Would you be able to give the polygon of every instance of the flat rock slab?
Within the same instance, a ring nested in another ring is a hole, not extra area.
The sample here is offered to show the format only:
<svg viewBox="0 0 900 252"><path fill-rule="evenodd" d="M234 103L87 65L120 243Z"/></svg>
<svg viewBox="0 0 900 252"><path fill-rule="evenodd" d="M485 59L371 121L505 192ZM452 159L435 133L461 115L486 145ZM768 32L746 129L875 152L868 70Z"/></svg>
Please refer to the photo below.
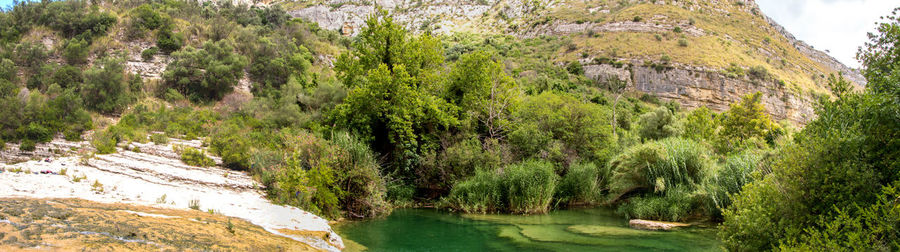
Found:
<svg viewBox="0 0 900 252"><path fill-rule="evenodd" d="M633 219L629 221L629 226L636 229L645 230L659 230L666 231L670 230L674 228L685 227L690 226L690 224L674 222L655 221L649 220Z"/></svg>

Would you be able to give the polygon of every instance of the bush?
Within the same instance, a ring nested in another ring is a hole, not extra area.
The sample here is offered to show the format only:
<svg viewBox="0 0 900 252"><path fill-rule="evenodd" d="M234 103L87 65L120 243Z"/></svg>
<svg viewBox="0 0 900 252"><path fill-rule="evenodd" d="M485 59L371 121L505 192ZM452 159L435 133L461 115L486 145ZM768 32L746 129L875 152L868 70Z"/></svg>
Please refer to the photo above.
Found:
<svg viewBox="0 0 900 252"><path fill-rule="evenodd" d="M566 70L570 73L574 75L583 75L584 73L584 69L582 65L578 60L570 62L566 67Z"/></svg>
<svg viewBox="0 0 900 252"><path fill-rule="evenodd" d="M243 77L243 67L247 64L244 57L233 52L233 47L226 41L206 42L200 50L189 47L172 54L173 61L168 65L162 75L168 87L176 90L196 102L218 100L233 90L233 86Z"/></svg>
<svg viewBox="0 0 900 252"><path fill-rule="evenodd" d="M631 20L634 22L641 22L643 20L642 17L638 16L636 16Z"/></svg>
<svg viewBox="0 0 900 252"><path fill-rule="evenodd" d="M108 154L115 153L116 149L117 139L111 134L106 131L102 131L100 132L96 132L92 137L91 144L96 150L97 154Z"/></svg>
<svg viewBox="0 0 900 252"><path fill-rule="evenodd" d="M215 166L215 163L213 159L207 156L205 151L194 149L196 148L187 147L182 150L181 156L181 160L186 164L193 166L206 167Z"/></svg>
<svg viewBox="0 0 900 252"><path fill-rule="evenodd" d="M36 149L36 143L32 140L28 139L24 139L20 142L19 149L19 150L24 151L35 151Z"/></svg>
<svg viewBox="0 0 900 252"><path fill-rule="evenodd" d="M557 161L571 162L576 159L605 162L608 160L614 142L611 135L611 118L609 108L588 102L584 102L567 95L561 95L548 92L539 95L527 97L513 114L513 127L507 134L509 143L522 159L534 158L541 159L553 158Z"/></svg>
<svg viewBox="0 0 900 252"><path fill-rule="evenodd" d="M686 47L690 44L689 43L686 39L679 39L678 41L678 45L682 47Z"/></svg>
<svg viewBox="0 0 900 252"><path fill-rule="evenodd" d="M65 42L62 52L62 55L68 64L73 65L83 64L87 61L87 57L89 53L89 43L83 39L70 39Z"/></svg>
<svg viewBox="0 0 900 252"><path fill-rule="evenodd" d="M752 78L760 80L769 80L771 76L767 69L763 66L752 66L754 67L750 67L747 73Z"/></svg>
<svg viewBox="0 0 900 252"><path fill-rule="evenodd" d="M682 28L679 26L677 26L673 28L673 32L677 33L681 33L682 32Z"/></svg>
<svg viewBox="0 0 900 252"><path fill-rule="evenodd" d="M34 122L30 122L25 129L24 136L26 139L31 140L35 142L43 143L50 142L54 136L54 132L39 124Z"/></svg>
<svg viewBox="0 0 900 252"><path fill-rule="evenodd" d="M164 134L153 134L150 136L150 140L154 143L158 145L164 145L168 144L169 140L169 138Z"/></svg>
<svg viewBox="0 0 900 252"><path fill-rule="evenodd" d="M477 172L475 175L454 185L448 198L450 203L456 208L464 212L471 213L488 213L504 211L505 207L501 178L493 172Z"/></svg>
<svg viewBox="0 0 900 252"><path fill-rule="evenodd" d="M159 52L159 48L154 46L155 47L150 47L146 49L141 52L141 56L143 60L143 61L147 62L152 61L155 55Z"/></svg>
<svg viewBox="0 0 900 252"><path fill-rule="evenodd" d="M157 33L157 39L156 44L159 49L164 53L168 54L178 50L183 46L184 40L184 35L180 33L173 33L170 28L161 28Z"/></svg>
<svg viewBox="0 0 900 252"><path fill-rule="evenodd" d="M667 107L660 106L652 111L641 115L638 122L639 134L642 139L651 140L656 140L679 135L682 131L682 128L675 116Z"/></svg>

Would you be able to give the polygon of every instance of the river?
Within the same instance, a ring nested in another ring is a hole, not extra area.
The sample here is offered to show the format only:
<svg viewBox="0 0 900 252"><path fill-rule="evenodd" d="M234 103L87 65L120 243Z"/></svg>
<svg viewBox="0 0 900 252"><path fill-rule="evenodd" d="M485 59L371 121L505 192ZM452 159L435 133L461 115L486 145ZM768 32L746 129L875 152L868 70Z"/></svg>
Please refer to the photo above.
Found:
<svg viewBox="0 0 900 252"><path fill-rule="evenodd" d="M385 218L339 224L334 228L344 239L348 251L539 251L722 251L720 243L715 239L715 228L688 228L670 232L634 230L628 227L626 219L605 208L589 208L587 209L557 210L545 215L490 215L458 214L428 209L398 209Z"/></svg>

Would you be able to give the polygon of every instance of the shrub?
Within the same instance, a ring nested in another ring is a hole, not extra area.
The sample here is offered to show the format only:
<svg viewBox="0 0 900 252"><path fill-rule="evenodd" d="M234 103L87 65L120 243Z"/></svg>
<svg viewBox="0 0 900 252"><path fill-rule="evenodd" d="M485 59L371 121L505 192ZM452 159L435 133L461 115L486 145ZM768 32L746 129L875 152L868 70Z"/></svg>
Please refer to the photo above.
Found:
<svg viewBox="0 0 900 252"><path fill-rule="evenodd" d="M64 89L73 88L79 88L84 80L83 74L83 70L77 67L69 65L64 65L58 69L53 73L52 80L53 83L60 85L60 87Z"/></svg>
<svg viewBox="0 0 900 252"><path fill-rule="evenodd" d="M65 42L62 52L62 55L68 64L72 65L83 64L87 61L87 57L89 53L89 43L83 39L70 39Z"/></svg>
<svg viewBox="0 0 900 252"><path fill-rule="evenodd" d="M772 77L771 76L769 72L768 69L763 66L752 66L754 67L750 67L747 73L752 78L760 80L768 80Z"/></svg>
<svg viewBox="0 0 900 252"><path fill-rule="evenodd" d="M168 65L162 75L168 87L178 91L194 101L204 101L219 100L226 94L232 91L234 86L243 76L243 69L246 64L246 59L242 56L233 52L233 47L225 41L206 42L200 50L189 47L172 54L173 61Z"/></svg>
<svg viewBox="0 0 900 252"><path fill-rule="evenodd" d="M34 122L30 122L25 129L24 135L26 139L31 140L35 142L44 143L49 142L53 139L54 132L39 124Z"/></svg>
<svg viewBox="0 0 900 252"><path fill-rule="evenodd" d="M239 125L231 121L219 126L215 129L208 139L211 151L221 157L224 166L236 170L245 170L249 168L250 162L250 144L247 138L248 131L240 128Z"/></svg>
<svg viewBox="0 0 900 252"><path fill-rule="evenodd" d="M730 155L726 157L723 165L719 166L709 172L705 179L703 186L706 193L706 209L710 211L708 215L715 218L721 218L721 209L725 209L731 205L731 196L740 192L744 185L753 181L753 173L758 170L763 161L764 154L756 150L747 150L740 153Z"/></svg>
<svg viewBox="0 0 900 252"><path fill-rule="evenodd" d="M184 40L184 35L180 33L173 33L170 28L161 28L157 33L157 40L156 44L159 49L164 53L168 54L178 50L183 46Z"/></svg>
<svg viewBox="0 0 900 252"><path fill-rule="evenodd" d="M570 73L574 75L583 75L584 73L584 69L582 65L578 60L570 62L566 67L566 70Z"/></svg>
<svg viewBox="0 0 900 252"><path fill-rule="evenodd" d="M522 163L511 165L506 167L504 173L504 182L503 184L506 189L507 200L510 212L517 213L544 213L548 211L557 184L559 179L555 172L552 164L544 161L526 161Z"/></svg>
<svg viewBox="0 0 900 252"><path fill-rule="evenodd" d="M159 52L159 48L154 46L146 49L141 52L141 56L143 60L144 61L148 62L153 60L154 56Z"/></svg>
<svg viewBox="0 0 900 252"><path fill-rule="evenodd" d="M681 33L682 32L682 28L679 26L677 26L673 28L673 32L677 33Z"/></svg>
<svg viewBox="0 0 900 252"><path fill-rule="evenodd" d="M683 125L684 125L684 137L700 142L701 141L713 141L716 137L718 126L717 114L704 106L693 110L685 117Z"/></svg>
<svg viewBox="0 0 900 252"><path fill-rule="evenodd" d="M779 250L790 251L897 251L900 247L897 242L900 238L900 231L897 227L900 222L900 202L896 199L900 199L900 191L896 190L899 183L896 181L890 186L883 187L877 202L867 207L861 207L858 203L838 210L835 218L831 221L819 220L817 224L825 229L811 229L799 239L793 239L780 245ZM858 214L849 214L852 212L858 212Z"/></svg>
<svg viewBox="0 0 900 252"><path fill-rule="evenodd" d="M503 191L500 176L493 172L478 172L469 178L458 183L453 186L450 196L448 196L449 202L456 208L468 213L484 213L499 212L505 210L505 204L503 197Z"/></svg>
<svg viewBox="0 0 900 252"><path fill-rule="evenodd" d="M134 100L129 88L125 81L123 60L115 58L103 58L84 73L84 84L81 89L82 96L87 107L103 113L110 113L119 111L124 108Z"/></svg>
<svg viewBox="0 0 900 252"><path fill-rule="evenodd" d="M96 150L97 154L110 154L116 152L116 145L118 141L113 134L108 133L108 131L102 131L100 132L96 132L92 137L91 144Z"/></svg>
<svg viewBox="0 0 900 252"><path fill-rule="evenodd" d="M679 39L678 41L678 45L682 47L686 47L690 44L689 43L686 39Z"/></svg>
<svg viewBox="0 0 900 252"><path fill-rule="evenodd" d="M28 139L24 139L20 142L19 149L19 150L24 151L35 151L36 149L36 143L32 140Z"/></svg>
<svg viewBox="0 0 900 252"><path fill-rule="evenodd" d="M193 166L206 167L215 166L215 163L213 159L207 156L205 151L194 149L196 148L187 147L182 150L181 156L181 160L186 164Z"/></svg>
<svg viewBox="0 0 900 252"><path fill-rule="evenodd" d="M169 138L164 134L153 134L150 136L150 140L154 143L158 145L164 145L168 144L169 140Z"/></svg>
<svg viewBox="0 0 900 252"><path fill-rule="evenodd" d="M633 17L632 21L635 22L641 22L643 20L642 17L638 16L634 16L636 17Z"/></svg>
<svg viewBox="0 0 900 252"><path fill-rule="evenodd" d="M641 115L638 122L639 134L642 139L652 140L656 140L678 135L681 134L682 130L681 126L675 117L675 115L666 107L660 106L652 111Z"/></svg>

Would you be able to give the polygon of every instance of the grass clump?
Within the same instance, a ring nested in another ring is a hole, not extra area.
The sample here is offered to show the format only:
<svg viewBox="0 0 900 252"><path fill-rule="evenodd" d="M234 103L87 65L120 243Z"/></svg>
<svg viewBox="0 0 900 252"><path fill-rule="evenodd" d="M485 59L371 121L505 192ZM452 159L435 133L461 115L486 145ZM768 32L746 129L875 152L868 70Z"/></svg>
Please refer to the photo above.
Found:
<svg viewBox="0 0 900 252"><path fill-rule="evenodd" d="M189 201L188 206L191 209L200 211L200 204L198 199L193 199Z"/></svg>
<svg viewBox="0 0 900 252"><path fill-rule="evenodd" d="M544 213L548 211L560 177L554 171L553 165L545 161L526 161L521 163L510 165L504 168L502 172L493 172L483 171L477 172L475 176L456 184L451 191L449 203L456 208L468 212L488 212L503 211L515 213Z"/></svg>
<svg viewBox="0 0 900 252"><path fill-rule="evenodd" d="M555 193L555 198L558 203L566 205L583 204L589 204L594 203L600 198L600 180L601 182L600 169L593 163L577 163L570 166L567 173L561 179Z"/></svg>
<svg viewBox="0 0 900 252"><path fill-rule="evenodd" d="M694 141L681 138L668 138L655 142L650 142L632 147L612 160L610 164L612 175L609 186L612 202L625 201L619 207L619 213L632 217L676 221L683 220L697 213L704 213L707 209L693 207L701 204L704 198L695 195L700 193L698 189L702 187L704 175L714 169L715 164L710 158L708 148Z"/></svg>

